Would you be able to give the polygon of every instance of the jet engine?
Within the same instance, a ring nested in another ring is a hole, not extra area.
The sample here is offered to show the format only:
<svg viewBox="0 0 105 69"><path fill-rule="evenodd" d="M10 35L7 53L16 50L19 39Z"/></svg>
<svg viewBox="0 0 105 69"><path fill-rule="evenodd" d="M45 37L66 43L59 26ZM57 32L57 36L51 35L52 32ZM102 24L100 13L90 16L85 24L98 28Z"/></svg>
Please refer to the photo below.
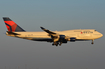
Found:
<svg viewBox="0 0 105 69"><path fill-rule="evenodd" d="M75 42L76 38L74 37L70 38L71 43L72 42Z"/></svg>
<svg viewBox="0 0 105 69"><path fill-rule="evenodd" d="M65 35L59 35L59 39L62 40L66 39L65 38Z"/></svg>
<svg viewBox="0 0 105 69"><path fill-rule="evenodd" d="M67 43L67 40L65 39L65 35L59 35L59 41L63 43Z"/></svg>

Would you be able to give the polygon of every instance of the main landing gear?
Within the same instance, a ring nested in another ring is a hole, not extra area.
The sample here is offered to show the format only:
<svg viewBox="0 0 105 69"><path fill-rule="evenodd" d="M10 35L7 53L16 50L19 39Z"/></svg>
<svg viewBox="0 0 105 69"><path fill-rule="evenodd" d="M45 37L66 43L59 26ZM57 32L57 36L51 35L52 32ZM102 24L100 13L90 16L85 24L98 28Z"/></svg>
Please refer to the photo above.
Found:
<svg viewBox="0 0 105 69"><path fill-rule="evenodd" d="M53 42L52 46L56 45L57 47L58 45L61 46L62 42Z"/></svg>
<svg viewBox="0 0 105 69"><path fill-rule="evenodd" d="M94 44L94 40L93 39L91 44Z"/></svg>

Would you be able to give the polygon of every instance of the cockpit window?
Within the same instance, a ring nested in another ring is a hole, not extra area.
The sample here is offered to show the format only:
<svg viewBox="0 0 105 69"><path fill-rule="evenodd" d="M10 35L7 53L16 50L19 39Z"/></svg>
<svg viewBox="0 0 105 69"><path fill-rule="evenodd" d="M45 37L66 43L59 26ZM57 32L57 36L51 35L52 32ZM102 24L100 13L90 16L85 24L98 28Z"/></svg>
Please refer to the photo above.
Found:
<svg viewBox="0 0 105 69"><path fill-rule="evenodd" d="M94 31L96 31L95 29Z"/></svg>

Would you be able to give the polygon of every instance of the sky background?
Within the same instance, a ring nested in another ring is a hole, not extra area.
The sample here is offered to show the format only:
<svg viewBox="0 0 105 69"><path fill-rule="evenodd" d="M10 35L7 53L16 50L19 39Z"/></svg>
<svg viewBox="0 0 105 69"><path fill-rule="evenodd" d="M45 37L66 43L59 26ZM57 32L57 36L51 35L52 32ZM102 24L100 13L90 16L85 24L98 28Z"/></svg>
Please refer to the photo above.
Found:
<svg viewBox="0 0 105 69"><path fill-rule="evenodd" d="M55 31L60 31L74 29L95 29L100 32L104 35L105 33L105 0L0 0L0 69L87 69L105 69L105 38L104 36L101 38L94 41L96 43L93 45L91 45L91 41L71 42L66 43L68 44L62 44L62 46L58 47L54 46L53 47L51 43L44 42L40 42L27 40L11 37L5 35L5 33L7 30L3 21L2 17L9 17L20 26L27 31L42 31L40 28L40 26L42 26L50 30Z"/></svg>

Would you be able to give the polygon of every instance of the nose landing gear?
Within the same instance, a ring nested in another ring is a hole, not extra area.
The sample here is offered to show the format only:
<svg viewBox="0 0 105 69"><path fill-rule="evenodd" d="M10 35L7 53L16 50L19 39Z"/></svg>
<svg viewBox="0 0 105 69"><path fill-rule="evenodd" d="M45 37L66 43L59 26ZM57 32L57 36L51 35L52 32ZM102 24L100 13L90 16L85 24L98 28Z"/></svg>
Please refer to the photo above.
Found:
<svg viewBox="0 0 105 69"><path fill-rule="evenodd" d="M93 39L91 44L94 44L94 40Z"/></svg>

